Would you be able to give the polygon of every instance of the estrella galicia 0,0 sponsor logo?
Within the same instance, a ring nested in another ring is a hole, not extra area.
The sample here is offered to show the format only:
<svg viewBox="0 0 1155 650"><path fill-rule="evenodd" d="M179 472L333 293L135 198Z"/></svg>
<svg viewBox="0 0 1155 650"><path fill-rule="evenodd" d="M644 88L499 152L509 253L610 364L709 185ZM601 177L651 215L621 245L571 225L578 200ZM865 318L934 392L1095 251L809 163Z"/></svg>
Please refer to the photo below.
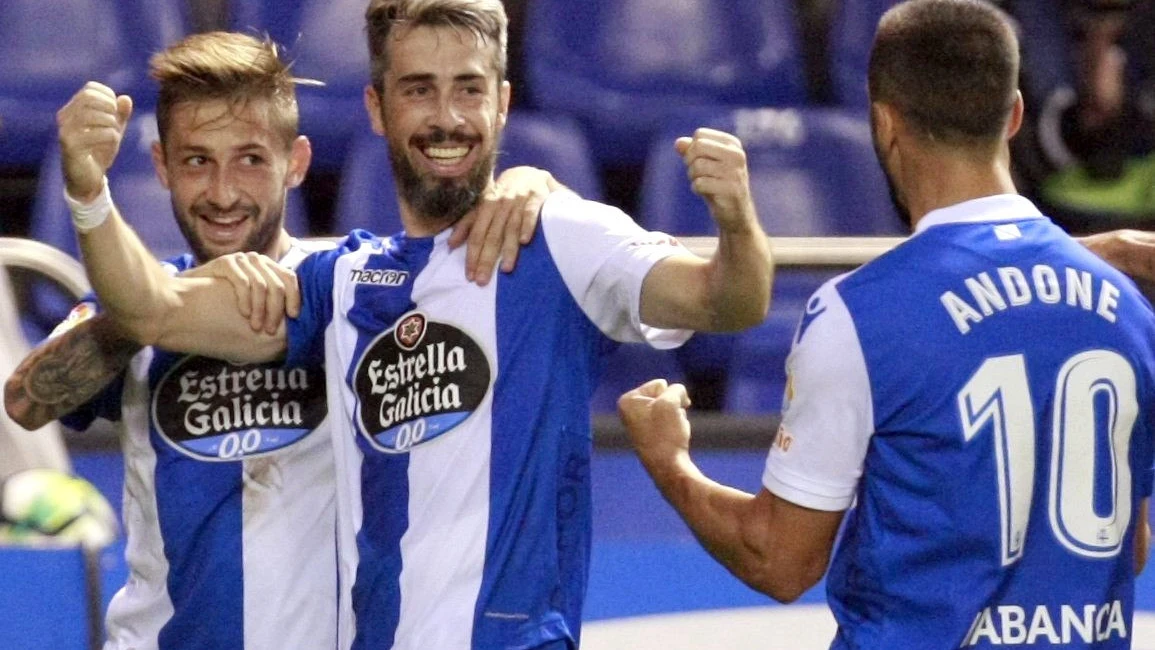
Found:
<svg viewBox="0 0 1155 650"><path fill-rule="evenodd" d="M240 365L218 360L192 356L183 358L165 374L153 394L152 412L154 425L160 436L177 449L194 458L211 461L239 460L267 454L284 448L304 438L323 421L327 411L325 384L322 369L289 368L276 364Z"/></svg>
<svg viewBox="0 0 1155 650"><path fill-rule="evenodd" d="M399 319L392 328L379 336L367 346L355 369L353 387L358 399L357 425L361 433L375 449L389 453L405 453L415 446L426 443L446 433L468 418L484 399L491 381L490 364L479 344L465 332L455 326L429 320L421 312L410 312Z"/></svg>

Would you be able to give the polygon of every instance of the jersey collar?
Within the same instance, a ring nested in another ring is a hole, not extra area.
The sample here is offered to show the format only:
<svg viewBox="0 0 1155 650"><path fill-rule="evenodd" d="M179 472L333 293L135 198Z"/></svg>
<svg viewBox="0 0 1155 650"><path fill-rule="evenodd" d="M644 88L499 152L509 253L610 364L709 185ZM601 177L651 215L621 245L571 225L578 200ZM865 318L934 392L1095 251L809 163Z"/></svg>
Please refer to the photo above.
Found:
<svg viewBox="0 0 1155 650"><path fill-rule="evenodd" d="M929 212L916 225L915 234L937 225L964 223L1008 221L1042 217L1042 213L1038 209L1029 199L1017 194L1000 194L966 201Z"/></svg>

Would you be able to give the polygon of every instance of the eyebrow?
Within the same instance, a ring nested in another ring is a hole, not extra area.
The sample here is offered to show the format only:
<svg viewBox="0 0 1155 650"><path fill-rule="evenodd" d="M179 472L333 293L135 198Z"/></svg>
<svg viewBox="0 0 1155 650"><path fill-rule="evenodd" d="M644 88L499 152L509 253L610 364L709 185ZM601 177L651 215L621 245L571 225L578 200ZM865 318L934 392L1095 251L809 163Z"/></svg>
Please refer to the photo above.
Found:
<svg viewBox="0 0 1155 650"><path fill-rule="evenodd" d="M201 145L191 144L183 144L178 146L177 150L181 152L194 153L206 153L211 152L209 148ZM268 149L268 146L255 142L250 142L235 148L236 151L244 152L253 151L264 151Z"/></svg>
<svg viewBox="0 0 1155 650"><path fill-rule="evenodd" d="M397 79L399 83L411 83L432 82L436 80L436 75L432 73L414 73L401 76ZM485 75L478 73L464 73L453 76L454 82L471 82L485 79Z"/></svg>

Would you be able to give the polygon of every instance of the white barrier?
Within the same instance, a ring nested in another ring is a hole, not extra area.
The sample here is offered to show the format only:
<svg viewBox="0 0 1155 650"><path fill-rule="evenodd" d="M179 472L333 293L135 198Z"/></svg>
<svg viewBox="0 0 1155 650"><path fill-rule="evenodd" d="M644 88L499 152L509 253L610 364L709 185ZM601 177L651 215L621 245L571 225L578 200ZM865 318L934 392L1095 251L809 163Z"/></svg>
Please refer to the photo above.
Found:
<svg viewBox="0 0 1155 650"><path fill-rule="evenodd" d="M14 295L9 281L8 268L28 269L51 279L78 297L88 292L89 285L82 267L78 261L57 249L34 240L11 238L0 238L0 381L5 381L30 348L21 328ZM70 471L70 465L59 425L53 423L30 433L16 424L0 408L0 477L28 468L41 467Z"/></svg>
<svg viewBox="0 0 1155 650"><path fill-rule="evenodd" d="M775 264L779 266L841 266L852 267L868 262L902 242L905 238L893 237L770 237L769 242ZM681 242L698 255L710 256L717 247L717 237L679 237Z"/></svg>

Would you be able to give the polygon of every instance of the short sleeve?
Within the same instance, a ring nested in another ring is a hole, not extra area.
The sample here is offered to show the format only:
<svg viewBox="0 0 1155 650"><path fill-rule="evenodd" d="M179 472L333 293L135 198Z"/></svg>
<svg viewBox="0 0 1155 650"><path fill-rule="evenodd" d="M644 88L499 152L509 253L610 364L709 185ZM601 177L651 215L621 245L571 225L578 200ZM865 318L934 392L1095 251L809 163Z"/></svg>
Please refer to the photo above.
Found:
<svg viewBox="0 0 1155 650"><path fill-rule="evenodd" d="M286 366L304 366L324 364L324 331L333 316L334 306L333 286L336 262L342 254L361 245L363 237L360 231L354 231L340 247L312 253L302 259L296 269L301 301L301 309L298 317L287 319L287 347Z"/></svg>
<svg viewBox="0 0 1155 650"><path fill-rule="evenodd" d="M772 493L799 506L828 511L840 511L851 507L861 474L868 444L874 429L871 392L863 353L852 319L836 288L834 280L818 290L810 299L799 325L787 363L788 378L781 425L768 456L763 475L763 485Z"/></svg>
<svg viewBox="0 0 1155 650"><path fill-rule="evenodd" d="M646 231L620 210L600 203L584 200L571 192L556 192L547 199L542 212L542 226L551 254L568 289L583 311L607 337L622 342L646 342L657 348L671 348L683 344L693 332L686 330L669 330L650 327L640 322L641 290L645 277L656 263L669 256L689 253L675 238L662 233Z"/></svg>

